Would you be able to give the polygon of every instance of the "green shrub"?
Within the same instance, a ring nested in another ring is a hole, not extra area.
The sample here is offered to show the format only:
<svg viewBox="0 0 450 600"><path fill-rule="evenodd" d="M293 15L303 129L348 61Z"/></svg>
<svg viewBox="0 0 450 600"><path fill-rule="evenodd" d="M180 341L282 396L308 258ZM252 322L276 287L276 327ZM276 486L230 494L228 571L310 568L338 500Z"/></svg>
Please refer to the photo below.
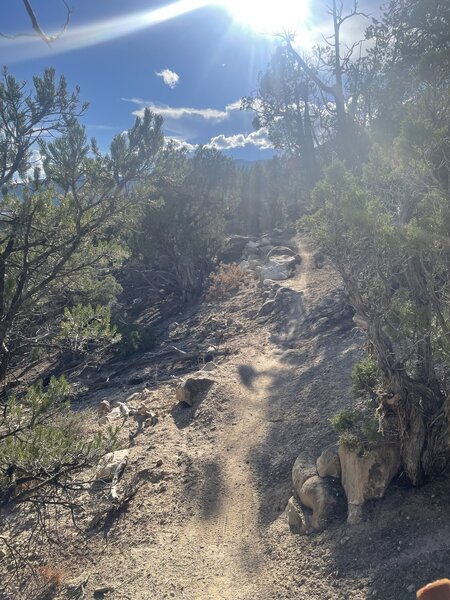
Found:
<svg viewBox="0 0 450 600"><path fill-rule="evenodd" d="M340 435L352 429L356 422L356 415L354 411L346 410L342 410L331 418L330 421L331 425L336 432Z"/></svg>
<svg viewBox="0 0 450 600"><path fill-rule="evenodd" d="M96 463L101 456L116 446L117 430L111 428L90 437L81 434L80 429L82 425L81 419L70 411L69 396L71 389L67 381L62 377L52 378L46 389L40 381L29 388L23 397L10 396L3 406L0 421L0 501L20 500L37 498L44 504L47 500L52 489L52 502L60 494L64 496L64 488L69 481L73 482L74 473Z"/></svg>
<svg viewBox="0 0 450 600"><path fill-rule="evenodd" d="M92 350L100 351L119 342L121 338L117 331L117 327L111 324L111 315L109 307L101 306L94 307L90 305L85 306L78 304L71 308L65 308L61 326L60 333L57 339L64 349L75 355L82 355Z"/></svg>
<svg viewBox="0 0 450 600"><path fill-rule="evenodd" d="M339 435L339 444L347 449L356 450L364 450L368 445L377 441L380 435L378 422L373 416L372 409L368 410L364 410L365 407L361 406L356 410L342 410L329 420L333 428Z"/></svg>
<svg viewBox="0 0 450 600"><path fill-rule="evenodd" d="M372 356L365 356L354 365L351 374L353 394L357 397L362 397L368 395L372 397L376 394L374 391L379 382L379 376L376 362Z"/></svg>
<svg viewBox="0 0 450 600"><path fill-rule="evenodd" d="M153 349L156 341L156 339L154 327L137 324L123 323L118 325L118 330L121 336L121 341L117 348L119 356L127 357L139 352L146 352Z"/></svg>

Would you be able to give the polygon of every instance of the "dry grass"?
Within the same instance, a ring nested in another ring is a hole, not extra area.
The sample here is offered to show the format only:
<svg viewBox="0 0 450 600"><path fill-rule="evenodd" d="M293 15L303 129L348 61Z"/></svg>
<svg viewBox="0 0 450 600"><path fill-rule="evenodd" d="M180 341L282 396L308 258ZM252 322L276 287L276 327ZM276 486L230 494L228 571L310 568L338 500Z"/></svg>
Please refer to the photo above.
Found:
<svg viewBox="0 0 450 600"><path fill-rule="evenodd" d="M225 298L233 291L237 290L245 282L249 275L236 264L220 264L217 270L209 276L209 287L206 296L207 300L216 300Z"/></svg>

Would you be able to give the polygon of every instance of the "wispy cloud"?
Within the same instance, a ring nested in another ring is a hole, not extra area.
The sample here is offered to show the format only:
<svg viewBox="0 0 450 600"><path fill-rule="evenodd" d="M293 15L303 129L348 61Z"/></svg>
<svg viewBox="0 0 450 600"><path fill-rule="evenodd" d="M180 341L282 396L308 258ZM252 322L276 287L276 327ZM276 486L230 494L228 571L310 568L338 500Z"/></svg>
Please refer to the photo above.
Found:
<svg viewBox="0 0 450 600"><path fill-rule="evenodd" d="M165 84L172 89L176 87L179 82L179 75L175 72L167 68L155 73L158 77L161 77L164 83Z"/></svg>
<svg viewBox="0 0 450 600"><path fill-rule="evenodd" d="M142 107L132 113L136 116L142 116L145 108L149 108L153 112L166 118L175 119L190 118L195 117L211 121L219 122L229 118L232 112L240 109L240 100L234 102L226 106L225 109L184 107L172 107L167 105L159 104L139 98L122 98L122 100L135 104Z"/></svg>
<svg viewBox="0 0 450 600"><path fill-rule="evenodd" d="M94 124L87 124L86 127L90 129L97 130L111 131L116 129L118 128L110 125Z"/></svg>
<svg viewBox="0 0 450 600"><path fill-rule="evenodd" d="M266 128L261 128L256 131L249 134L236 134L228 136L221 134L212 138L206 147L214 148L218 150L227 150L237 148L242 148L248 145L252 145L262 150L272 149L273 147L268 137Z"/></svg>

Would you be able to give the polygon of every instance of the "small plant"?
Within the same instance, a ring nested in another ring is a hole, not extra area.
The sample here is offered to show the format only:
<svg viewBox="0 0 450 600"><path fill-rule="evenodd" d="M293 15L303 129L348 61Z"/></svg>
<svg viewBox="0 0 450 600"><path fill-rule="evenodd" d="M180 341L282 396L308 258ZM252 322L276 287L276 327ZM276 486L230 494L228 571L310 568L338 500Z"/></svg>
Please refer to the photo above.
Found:
<svg viewBox="0 0 450 600"><path fill-rule="evenodd" d="M152 350L156 341L154 328L150 326L147 326L134 323L122 323L118 325L118 330L121 336L121 340L117 348L118 354L124 358L139 352L144 352Z"/></svg>
<svg viewBox="0 0 450 600"><path fill-rule="evenodd" d="M352 451L359 451L362 447L361 439L354 433L347 430L342 433L339 437L339 442L340 446Z"/></svg>
<svg viewBox="0 0 450 600"><path fill-rule="evenodd" d="M379 383L379 374L376 362L372 356L365 356L353 366L351 377L352 379L352 386L353 392L356 397L361 397L368 396L372 398L376 397L375 390Z"/></svg>
<svg viewBox="0 0 450 600"><path fill-rule="evenodd" d="M45 565L37 569L38 576L45 588L58 588L63 582L66 579L67 575L61 568Z"/></svg>
<svg viewBox="0 0 450 600"><path fill-rule="evenodd" d="M362 450L367 449L368 445L377 441L380 435L378 422L372 415L372 411L368 412L364 407L359 407L358 410L342 410L329 420L333 428L339 435L339 442L341 446L351 450Z"/></svg>
<svg viewBox="0 0 450 600"><path fill-rule="evenodd" d="M44 506L46 502L67 506L69 493L80 489L75 480L75 474L96 463L100 457L115 447L117 442L117 431L110 428L91 437L80 436L73 421L68 398L71 391L69 383L63 378L52 378L46 389L40 381L29 388L22 398L10 396L3 405L0 421L0 503L19 502L27 501L40 503Z"/></svg>
<svg viewBox="0 0 450 600"><path fill-rule="evenodd" d="M111 316L109 307L101 306L94 307L90 305L84 306L79 304L71 308L65 308L61 326L60 333L57 339L64 349L73 355L82 355L93 350L100 351L119 342L121 338L115 326L111 324Z"/></svg>
<svg viewBox="0 0 450 600"><path fill-rule="evenodd" d="M246 278L246 273L237 264L220 264L217 270L209 276L209 286L207 294L207 300L213 300L222 299L228 296L233 291L237 290L242 285Z"/></svg>
<svg viewBox="0 0 450 600"><path fill-rule="evenodd" d="M356 415L354 411L346 410L342 410L331 418L330 421L331 425L336 432L341 435L342 434L353 428L356 422Z"/></svg>

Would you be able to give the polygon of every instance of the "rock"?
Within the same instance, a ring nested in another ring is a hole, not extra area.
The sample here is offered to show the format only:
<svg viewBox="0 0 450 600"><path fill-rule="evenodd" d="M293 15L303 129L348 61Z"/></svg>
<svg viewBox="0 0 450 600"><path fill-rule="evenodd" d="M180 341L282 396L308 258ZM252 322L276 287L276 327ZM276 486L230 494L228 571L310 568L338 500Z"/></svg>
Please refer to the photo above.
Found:
<svg viewBox="0 0 450 600"><path fill-rule="evenodd" d="M341 472L341 468L338 450L337 446L333 445L325 449L317 460L316 464L318 475L321 477L327 477L340 478Z"/></svg>
<svg viewBox="0 0 450 600"><path fill-rule="evenodd" d="M264 265L261 269L260 276L261 280L263 281L268 279L278 281L287 279L291 276L291 272L289 268L284 265L278 263L271 260L268 265Z"/></svg>
<svg viewBox="0 0 450 600"><path fill-rule="evenodd" d="M215 383L215 380L212 376L208 375L203 371L199 371L186 379L180 383L176 390L176 398L178 402L188 404L189 406L193 406L197 395L202 392L205 391Z"/></svg>
<svg viewBox="0 0 450 600"><path fill-rule="evenodd" d="M293 256L286 256L273 256L270 260L268 264L273 263L285 268L290 269L288 270L294 271L297 264L297 255Z"/></svg>
<svg viewBox="0 0 450 600"><path fill-rule="evenodd" d="M102 480L109 481L118 477L125 468L128 460L129 450L121 450L117 451L111 452L102 457L99 462L96 470L95 477L98 481L100 479Z"/></svg>
<svg viewBox="0 0 450 600"><path fill-rule="evenodd" d="M264 235L264 236L260 238L259 243L260 246L265 247L263 246L268 246L272 243L270 239L267 235Z"/></svg>
<svg viewBox="0 0 450 600"><path fill-rule="evenodd" d="M102 400L99 405L98 408L98 415L100 418L106 416L111 410L111 406L108 400Z"/></svg>
<svg viewBox="0 0 450 600"><path fill-rule="evenodd" d="M184 382L182 382L176 389L176 401L179 403L184 403L190 406L194 405L193 404L192 394L191 393Z"/></svg>
<svg viewBox="0 0 450 600"><path fill-rule="evenodd" d="M85 593L85 589L88 583L89 579L88 575L82 575L70 580L65 583L66 594L68 598L75 600L81 600L86 597Z"/></svg>
<svg viewBox="0 0 450 600"><path fill-rule="evenodd" d="M313 262L314 266L316 269L320 269L324 267L325 261L325 256L320 252L316 252L313 256Z"/></svg>
<svg viewBox="0 0 450 600"><path fill-rule="evenodd" d="M201 370L206 372L210 372L214 371L217 367L216 363L212 362L214 361L209 361L211 362L208 362L203 366Z"/></svg>
<svg viewBox="0 0 450 600"><path fill-rule="evenodd" d="M379 498L383 496L389 484L401 467L399 446L392 442L386 442L372 447L366 452L348 449L344 447L339 447L339 455L341 467L341 481L346 494L349 507L349 521L350 519L350 507L361 505L367 500Z"/></svg>
<svg viewBox="0 0 450 600"><path fill-rule="evenodd" d="M271 257L276 256L285 256L298 257L299 255L294 251L290 248L285 246L275 246L275 247L271 249L268 253L265 260L269 261Z"/></svg>
<svg viewBox="0 0 450 600"><path fill-rule="evenodd" d="M117 402L117 408L119 409L121 417L126 418L130 415L130 411L128 407L125 403L121 402Z"/></svg>
<svg viewBox="0 0 450 600"><path fill-rule="evenodd" d="M275 300L267 300L261 307L259 311L257 316L260 317L265 316L271 313L274 309L276 305Z"/></svg>
<svg viewBox="0 0 450 600"><path fill-rule="evenodd" d="M298 317L305 312L304 308L303 297L303 292L298 292L289 288L283 287L275 288L274 300L276 304L276 310L284 310L289 309L290 312L295 313Z"/></svg>
<svg viewBox="0 0 450 600"><path fill-rule="evenodd" d="M292 496L289 500L286 509L288 520L289 527L291 532L299 534L306 533L307 528L305 519L304 515L295 498Z"/></svg>
<svg viewBox="0 0 450 600"><path fill-rule="evenodd" d="M246 260L242 260L238 265L240 269L245 271L249 270L250 266L249 262Z"/></svg>
<svg viewBox="0 0 450 600"><path fill-rule="evenodd" d="M254 250L255 249L259 248L260 244L258 241L255 241L251 240L246 244L245 248Z"/></svg>
<svg viewBox="0 0 450 600"><path fill-rule="evenodd" d="M239 261L246 246L249 242L250 238L246 236L234 235L227 240L225 247L220 256L220 260L226 262L235 262Z"/></svg>
<svg viewBox="0 0 450 600"><path fill-rule="evenodd" d="M348 510L347 523L350 524L354 524L359 523L362 519L362 505L358 504L352 504L348 503Z"/></svg>
<svg viewBox="0 0 450 600"><path fill-rule="evenodd" d="M318 530L323 529L330 520L334 513L339 496L330 479L325 479L316 475L309 478L304 482L300 491L299 497L302 504L313 511L311 521L311 525L314 530Z"/></svg>
<svg viewBox="0 0 450 600"><path fill-rule="evenodd" d="M115 588L115 587L111 586L107 585L109 586L103 586L95 588L93 592L93 597L95 600L99 599L99 600L104 598L108 596L114 592Z"/></svg>
<svg viewBox="0 0 450 600"><path fill-rule="evenodd" d="M309 478L317 475L316 469L314 463L310 460L303 453L299 455L294 463L292 470L292 477L293 487L297 495L300 496L301 489L305 481Z"/></svg>

